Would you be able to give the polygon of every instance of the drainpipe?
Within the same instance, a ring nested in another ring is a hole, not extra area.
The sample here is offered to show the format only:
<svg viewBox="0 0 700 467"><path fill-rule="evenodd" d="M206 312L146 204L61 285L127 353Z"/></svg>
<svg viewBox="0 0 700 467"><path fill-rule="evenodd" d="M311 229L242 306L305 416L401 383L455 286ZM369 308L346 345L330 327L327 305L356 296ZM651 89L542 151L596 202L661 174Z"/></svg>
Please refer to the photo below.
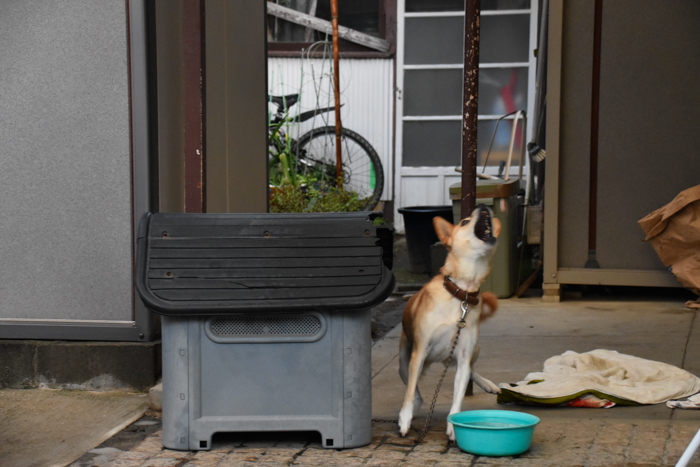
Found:
<svg viewBox="0 0 700 467"><path fill-rule="evenodd" d="M463 111L462 148L461 206L462 218L469 216L476 206L477 119L478 107L479 42L480 30L480 0L466 0L465 9L464 75Z"/></svg>
<svg viewBox="0 0 700 467"><path fill-rule="evenodd" d="M601 54L602 18L603 0L595 0L594 33L594 39L592 73L592 100L590 145L589 212L588 251L588 260L585 264L584 268L600 268L596 255L597 243L597 200L599 121L600 70Z"/></svg>

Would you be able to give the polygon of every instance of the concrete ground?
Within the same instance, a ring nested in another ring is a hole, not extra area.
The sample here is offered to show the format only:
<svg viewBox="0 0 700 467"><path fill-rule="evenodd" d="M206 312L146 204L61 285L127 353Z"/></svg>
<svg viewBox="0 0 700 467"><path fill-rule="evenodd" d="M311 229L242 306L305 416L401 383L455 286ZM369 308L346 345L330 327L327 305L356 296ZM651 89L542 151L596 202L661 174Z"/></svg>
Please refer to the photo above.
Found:
<svg viewBox="0 0 700 467"><path fill-rule="evenodd" d="M452 396L452 371L439 396L430 432L422 444L415 445L414 440L428 410L427 402L412 423L414 428L407 438L399 438L395 423L377 421L373 425L373 441L369 446L339 451L323 449L317 436L310 434L271 433L267 434L225 434L215 437L211 451L187 452L164 450L160 443L160 432L156 431L130 447L110 448L106 445L83 456L72 467L108 466L112 467L279 466L288 465L311 466L486 466L662 466L675 464L700 426L700 412L669 409L664 405L604 409L520 407L498 405L495 398L476 387L474 396L465 398L464 409L492 409L525 411L537 415L543 421L537 426L530 450L520 456L497 458L470 455L449 443L444 433L446 416ZM539 298L501 300L501 308L493 319L484 324L480 341L482 349L477 368L482 375L498 383L520 381L528 372L540 370L545 359L568 350L583 351L604 348L676 365L700 375L700 320L696 319L697 312L684 307L682 301L651 299L574 300L545 305ZM400 331L397 327L374 344L372 358L373 390L373 416L378 419L396 419L405 389L398 376L397 354ZM424 377L421 386L425 399L430 400L441 370L435 366ZM700 466L700 452L690 465Z"/></svg>
<svg viewBox="0 0 700 467"><path fill-rule="evenodd" d="M94 392L38 389L0 390L0 467L29 467L62 466L69 464L86 451L107 440L127 426L140 419L149 406L146 395L120 392Z"/></svg>

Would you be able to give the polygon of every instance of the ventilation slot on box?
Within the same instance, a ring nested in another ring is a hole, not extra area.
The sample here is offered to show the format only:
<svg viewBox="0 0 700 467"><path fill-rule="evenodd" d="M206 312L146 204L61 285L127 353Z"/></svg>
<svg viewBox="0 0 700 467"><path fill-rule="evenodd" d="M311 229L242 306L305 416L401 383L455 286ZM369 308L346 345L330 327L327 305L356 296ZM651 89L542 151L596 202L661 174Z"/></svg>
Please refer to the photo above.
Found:
<svg viewBox="0 0 700 467"><path fill-rule="evenodd" d="M272 341L287 342L308 342L315 341L321 338L325 332L325 321L319 313L298 315L283 315L248 317L218 317L210 319L206 330L210 338L217 342L268 342Z"/></svg>

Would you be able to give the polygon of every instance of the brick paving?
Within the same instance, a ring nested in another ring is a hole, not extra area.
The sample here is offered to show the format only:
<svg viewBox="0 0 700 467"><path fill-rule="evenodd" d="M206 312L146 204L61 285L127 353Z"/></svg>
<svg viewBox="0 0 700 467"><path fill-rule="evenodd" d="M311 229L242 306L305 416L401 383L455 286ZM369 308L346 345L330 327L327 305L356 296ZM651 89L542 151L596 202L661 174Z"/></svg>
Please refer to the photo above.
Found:
<svg viewBox="0 0 700 467"><path fill-rule="evenodd" d="M519 456L492 458L467 454L449 442L442 429L429 432L422 444L414 445L415 430L409 438L399 438L395 425L388 423L374 423L372 444L361 448L340 450L322 448L319 440L306 439L304 434L234 434L215 437L211 451L171 451L162 447L158 430L133 446L120 448L97 448L73 463L70 467L198 467L255 466L264 467L297 466L358 467L403 467L510 466L651 467L675 465L695 434L700 424L686 421L543 419L536 429L530 450ZM700 453L691 461L690 466L700 466Z"/></svg>
<svg viewBox="0 0 700 467"><path fill-rule="evenodd" d="M395 423L373 423L373 441L367 446L355 449L339 450L322 448L320 436L301 434L216 434L211 451L183 452L164 449L161 444L159 413L152 413L123 432L123 441L109 440L80 458L70 467L164 467L295 466L403 467L510 466L651 467L675 465L700 427L700 411L668 410L665 406L619 407L608 409L532 409L543 421L536 427L531 449L519 456L495 458L469 455L449 442L444 432L445 418L452 396L448 385L441 394L433 422L433 429L419 446L413 443L418 431L413 430L408 438L400 438ZM544 359L570 349L581 351L611 346L626 353L679 365L694 374L700 374L699 318L679 305L663 302L612 302L568 303L545 306L538 300L530 300L502 301L502 309L481 336L482 355L478 364L490 369L493 381L517 381L528 371L540 368ZM391 419L397 415L405 388L397 375L398 333L390 334L372 348L373 398L373 416ZM497 405L491 396L476 394L469 402L469 409L509 409ZM420 427L427 407L413 421L414 428ZM700 451L689 465L700 467ZM141 437L125 436L136 431ZM437 380L438 368L432 378Z"/></svg>

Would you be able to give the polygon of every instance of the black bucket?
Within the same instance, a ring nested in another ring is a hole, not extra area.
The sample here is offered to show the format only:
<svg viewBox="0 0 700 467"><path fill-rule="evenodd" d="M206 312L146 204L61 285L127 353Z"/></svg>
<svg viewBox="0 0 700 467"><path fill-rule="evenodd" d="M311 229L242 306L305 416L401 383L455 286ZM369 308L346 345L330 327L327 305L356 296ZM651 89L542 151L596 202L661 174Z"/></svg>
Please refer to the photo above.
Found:
<svg viewBox="0 0 700 467"><path fill-rule="evenodd" d="M401 208L397 211L403 215L408 253L410 270L414 273L430 273L431 268L430 253L430 246L439 241L434 229L432 221L434 217L439 216L450 222L453 222L453 215L452 206L417 206Z"/></svg>

